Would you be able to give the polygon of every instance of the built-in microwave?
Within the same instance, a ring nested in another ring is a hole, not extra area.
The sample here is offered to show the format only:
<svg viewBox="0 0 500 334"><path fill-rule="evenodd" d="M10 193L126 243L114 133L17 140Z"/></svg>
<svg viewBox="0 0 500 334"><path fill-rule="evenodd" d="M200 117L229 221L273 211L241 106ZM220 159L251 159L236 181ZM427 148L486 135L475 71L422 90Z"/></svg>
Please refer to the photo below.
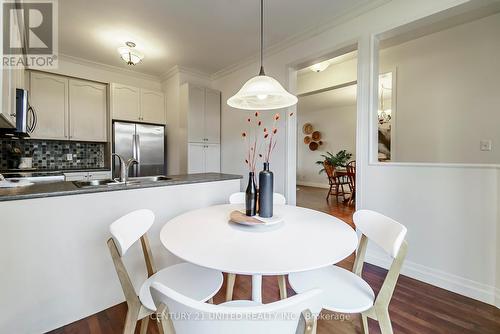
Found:
<svg viewBox="0 0 500 334"><path fill-rule="evenodd" d="M33 108L29 105L28 98L28 91L24 89L16 89L16 101L15 105L16 113L16 124L15 128L4 128L0 129L0 133L5 136L26 137L35 130L37 123L37 117L35 112Z"/></svg>

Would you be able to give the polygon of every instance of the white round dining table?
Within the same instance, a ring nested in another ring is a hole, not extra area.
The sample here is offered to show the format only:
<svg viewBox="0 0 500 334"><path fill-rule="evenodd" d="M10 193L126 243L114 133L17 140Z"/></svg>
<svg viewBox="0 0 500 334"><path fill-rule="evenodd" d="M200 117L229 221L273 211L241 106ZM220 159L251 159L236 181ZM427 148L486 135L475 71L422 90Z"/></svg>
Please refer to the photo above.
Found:
<svg viewBox="0 0 500 334"><path fill-rule="evenodd" d="M229 217L232 210L242 210L245 206L238 204L225 204L198 209L179 215L166 223L161 230L160 239L166 249L181 259L194 264L228 273L252 275L252 299L257 302L262 302L261 292L262 275L280 275L316 269L337 263L353 253L358 243L357 234L349 225L337 218L325 213L301 207L288 205L274 205L274 216L281 218L283 222L270 226L245 226L230 222Z"/></svg>

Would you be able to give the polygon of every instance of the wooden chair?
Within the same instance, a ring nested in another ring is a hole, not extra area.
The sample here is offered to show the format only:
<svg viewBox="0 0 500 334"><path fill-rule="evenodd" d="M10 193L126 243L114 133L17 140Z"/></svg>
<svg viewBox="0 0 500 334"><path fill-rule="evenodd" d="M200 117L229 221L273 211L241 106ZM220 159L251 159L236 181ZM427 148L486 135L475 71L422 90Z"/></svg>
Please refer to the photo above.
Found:
<svg viewBox="0 0 500 334"><path fill-rule="evenodd" d="M154 282L159 282L198 301L206 301L212 298L219 290L223 282L222 273L187 263L177 264L163 269L157 272L154 263L148 239L146 233L154 223L154 215L152 211L143 209L132 212L120 218L111 224L110 229L112 237L107 242L125 297L128 308L123 333L128 334L134 333L137 321L142 319L140 333L145 334L147 331L149 316L157 310L150 293L150 285ZM141 285L138 296L122 259L132 245L136 243L140 239L147 271L147 280Z"/></svg>
<svg viewBox="0 0 500 334"><path fill-rule="evenodd" d="M233 293L236 276L236 274L228 273L228 279L226 289L226 301L232 300ZM245 204L245 192L237 192L230 195L229 202L231 204ZM278 282L280 293L280 298L283 299L287 298L286 283L286 279L284 275L278 275ZM273 193L273 204L282 205L286 205L286 200L285 196L279 193Z"/></svg>
<svg viewBox="0 0 500 334"><path fill-rule="evenodd" d="M348 205L353 205L355 204L356 184L356 161L350 161L346 166L347 177L348 179L351 195L348 201Z"/></svg>
<svg viewBox="0 0 500 334"><path fill-rule="evenodd" d="M229 302L217 305L202 303L181 294L156 281L151 287L151 293L157 307L157 317L160 318L164 333L187 334L216 334L227 333L250 334L262 333L285 334L295 333L300 334L309 334L314 333L316 326L316 320L309 309L318 307L318 300L322 290L316 289L299 294L287 299L267 304L260 304L250 301L241 302L237 301Z"/></svg>
<svg viewBox="0 0 500 334"><path fill-rule="evenodd" d="M329 266L321 269L289 275L289 283L296 292L306 291L312 287L321 288L324 292L322 307L333 312L350 313L361 313L364 333L368 334L368 317L378 321L382 334L393 334L388 308L407 252L407 245L405 238L407 231L406 227L388 217L370 210L359 210L354 215L354 222L357 228L362 234L354 265L353 273L337 266ZM379 293L376 297L370 286L361 278L368 240L372 241L382 248L393 260Z"/></svg>
<svg viewBox="0 0 500 334"><path fill-rule="evenodd" d="M345 202L347 192L345 191L344 186L349 185L349 182L344 175L339 175L336 169L336 167L328 163L324 162L324 168L328 178L330 187L327 195L326 200L329 201L330 196L335 196L337 201L341 195Z"/></svg>

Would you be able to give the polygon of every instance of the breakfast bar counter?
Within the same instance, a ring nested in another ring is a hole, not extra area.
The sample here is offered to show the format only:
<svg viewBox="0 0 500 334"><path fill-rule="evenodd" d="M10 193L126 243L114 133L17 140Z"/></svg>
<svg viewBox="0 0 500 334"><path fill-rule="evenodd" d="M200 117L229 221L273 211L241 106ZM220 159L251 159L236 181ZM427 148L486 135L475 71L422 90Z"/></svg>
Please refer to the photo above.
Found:
<svg viewBox="0 0 500 334"><path fill-rule="evenodd" d="M118 191L155 187L162 187L175 185L222 181L227 180L238 180L242 177L238 175L215 173L201 173L199 174L175 175L166 177L166 179L152 182L138 182L132 181L126 184L116 184L92 186L87 186L83 187L76 185L79 183L67 181L35 183L29 186L25 186L13 188L0 188L0 201L7 201L38 198L58 196L62 196L83 194L103 192Z"/></svg>
<svg viewBox="0 0 500 334"><path fill-rule="evenodd" d="M168 180L134 183L127 185L79 187L71 182L57 182L10 189L0 189L0 223L2 227L2 241L0 245L0 263L4 269L0 279L0 333L44 333L125 301L106 243L110 236L109 227L112 222L129 212L139 209L150 209L155 215L154 224L148 232L151 248L156 266L162 268L182 261L162 247L159 236L161 227L176 216L195 209L227 203L230 194L240 191L241 176L214 173L173 176ZM128 251L126 264L133 283L145 281L145 268L140 266L141 245L135 245ZM20 314L30 315L19 321Z"/></svg>

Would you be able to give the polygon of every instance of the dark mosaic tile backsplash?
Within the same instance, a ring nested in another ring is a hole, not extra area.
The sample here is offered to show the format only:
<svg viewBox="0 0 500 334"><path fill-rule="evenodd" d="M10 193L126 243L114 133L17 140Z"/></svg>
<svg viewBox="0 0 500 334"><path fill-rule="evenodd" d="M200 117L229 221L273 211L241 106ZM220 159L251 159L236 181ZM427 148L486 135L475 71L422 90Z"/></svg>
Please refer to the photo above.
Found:
<svg viewBox="0 0 500 334"><path fill-rule="evenodd" d="M72 169L100 168L104 168L104 152L105 148L103 143L75 142L40 140L30 140L0 139L0 170L17 168L19 164L19 157L33 157L33 168L49 170ZM68 153L72 153L72 160L66 160Z"/></svg>

